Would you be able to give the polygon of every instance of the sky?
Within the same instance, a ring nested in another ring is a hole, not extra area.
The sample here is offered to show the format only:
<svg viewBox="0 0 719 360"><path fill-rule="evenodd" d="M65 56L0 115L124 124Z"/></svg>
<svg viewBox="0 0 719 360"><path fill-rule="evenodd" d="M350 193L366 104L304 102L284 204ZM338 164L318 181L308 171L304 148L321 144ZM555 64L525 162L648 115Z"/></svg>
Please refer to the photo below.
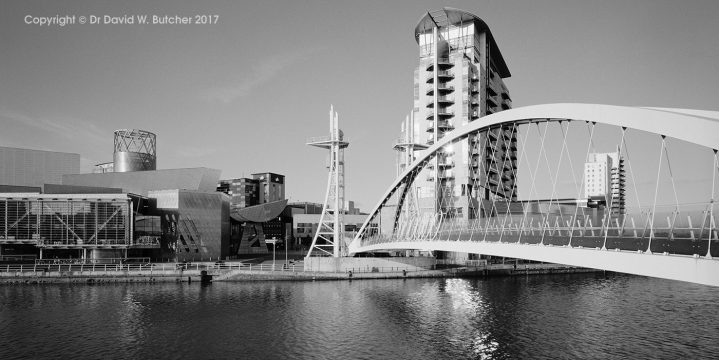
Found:
<svg viewBox="0 0 719 360"><path fill-rule="evenodd" d="M472 12L487 22L513 76L505 79L515 107L546 103L574 102L719 110L719 1L662 1L486 1L49 1L3 0L0 9L0 146L16 147L80 153L82 172L90 172L93 165L112 160L114 129L140 128L157 134L158 169L205 167L222 169L222 178L235 178L268 171L286 175L286 194L290 201L322 202L326 185L325 151L304 144L310 137L328 135L329 107L333 103L350 146L346 151L346 196L366 211L376 203L396 175L393 140L399 136L400 124L413 106L413 73L419 53L413 34L416 23L427 11L449 6ZM78 16L146 16L218 15L216 24L79 24ZM25 24L27 17L75 15L77 23L61 27Z"/></svg>

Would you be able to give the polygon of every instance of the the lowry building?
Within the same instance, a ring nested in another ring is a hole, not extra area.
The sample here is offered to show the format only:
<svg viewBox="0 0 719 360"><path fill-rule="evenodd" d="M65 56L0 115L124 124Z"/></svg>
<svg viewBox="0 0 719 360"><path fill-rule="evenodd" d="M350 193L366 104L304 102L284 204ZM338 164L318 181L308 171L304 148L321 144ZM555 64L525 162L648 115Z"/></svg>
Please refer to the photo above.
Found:
<svg viewBox="0 0 719 360"><path fill-rule="evenodd" d="M278 216L285 206L286 200L271 201L273 186L268 187L268 196L261 197L264 203L242 209L230 209L231 197L216 190L221 170L200 167L157 170L156 135L145 130L115 130L113 162L102 164L102 171L79 175L79 155L14 149L0 152L2 175L0 185L0 259L23 256L48 259L67 258L93 260L137 257L183 261L223 259L241 255L243 237L249 237L242 225L248 221L262 222ZM267 251L263 243L258 252ZM48 161L59 157L60 161Z"/></svg>

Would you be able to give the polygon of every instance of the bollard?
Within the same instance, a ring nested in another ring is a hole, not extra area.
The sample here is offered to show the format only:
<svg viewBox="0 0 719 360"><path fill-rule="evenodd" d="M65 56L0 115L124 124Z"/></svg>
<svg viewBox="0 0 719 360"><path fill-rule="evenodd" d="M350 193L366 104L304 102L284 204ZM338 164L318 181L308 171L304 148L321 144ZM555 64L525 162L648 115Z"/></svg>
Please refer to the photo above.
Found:
<svg viewBox="0 0 719 360"><path fill-rule="evenodd" d="M211 284L212 282L212 277L214 276L207 274L209 273L205 270L204 270L202 271L201 272L201 284L206 285Z"/></svg>

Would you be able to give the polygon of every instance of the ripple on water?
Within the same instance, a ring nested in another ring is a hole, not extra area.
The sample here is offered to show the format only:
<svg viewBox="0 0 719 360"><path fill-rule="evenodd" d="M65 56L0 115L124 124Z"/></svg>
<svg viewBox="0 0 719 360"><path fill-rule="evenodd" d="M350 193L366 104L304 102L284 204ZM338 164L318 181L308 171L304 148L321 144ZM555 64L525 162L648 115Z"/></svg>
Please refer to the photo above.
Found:
<svg viewBox="0 0 719 360"><path fill-rule="evenodd" d="M438 279L368 280L345 282L279 282L217 283L204 287L197 284L123 284L92 286L54 285L0 287L0 359L33 358L109 358L222 359L227 358L356 359L454 359L461 358L484 359L544 358L557 359L594 358L701 358L719 352L719 289L691 284L632 276L606 276L586 274L480 279Z"/></svg>

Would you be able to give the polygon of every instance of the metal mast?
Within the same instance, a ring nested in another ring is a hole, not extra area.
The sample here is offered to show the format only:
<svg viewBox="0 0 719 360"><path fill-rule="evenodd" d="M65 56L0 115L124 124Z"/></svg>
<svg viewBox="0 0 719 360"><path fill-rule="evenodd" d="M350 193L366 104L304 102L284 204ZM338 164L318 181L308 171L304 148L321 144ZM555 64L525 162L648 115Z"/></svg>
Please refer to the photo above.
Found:
<svg viewBox="0 0 719 360"><path fill-rule="evenodd" d="M338 116L331 105L330 112L330 135L311 139L306 144L329 150L328 175L328 184L320 220L310 248L306 257L311 256L315 250L319 251L318 255L338 257L347 255L347 247L344 241L344 224L343 220L344 206L344 150L349 144L343 137L343 133L339 127Z"/></svg>

